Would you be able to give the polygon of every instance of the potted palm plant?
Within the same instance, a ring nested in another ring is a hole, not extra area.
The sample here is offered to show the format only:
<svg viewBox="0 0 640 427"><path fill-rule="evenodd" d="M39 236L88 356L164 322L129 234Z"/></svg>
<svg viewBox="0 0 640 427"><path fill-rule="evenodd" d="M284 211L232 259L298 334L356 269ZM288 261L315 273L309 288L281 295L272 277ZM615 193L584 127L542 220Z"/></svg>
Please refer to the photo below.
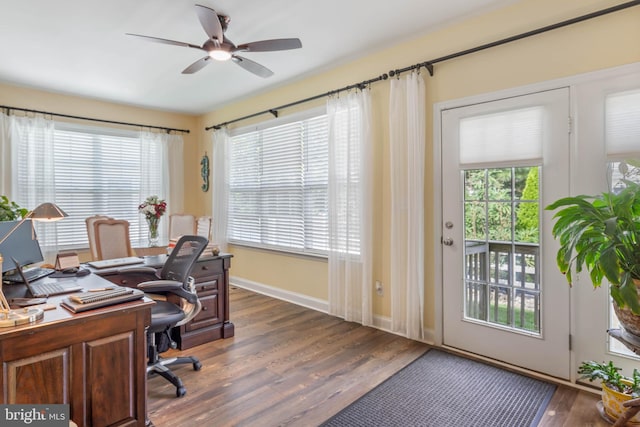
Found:
<svg viewBox="0 0 640 427"><path fill-rule="evenodd" d="M560 199L546 207L547 210L557 210L554 216L555 223L551 232L560 244L556 259L558 266L571 286L574 279L574 273L580 273L585 267L595 288L600 287L604 279L608 280L616 314L626 331L634 335L640 336L640 307L637 284L640 285L640 185L625 180L626 187L618 192L606 192L596 196L579 195Z"/></svg>

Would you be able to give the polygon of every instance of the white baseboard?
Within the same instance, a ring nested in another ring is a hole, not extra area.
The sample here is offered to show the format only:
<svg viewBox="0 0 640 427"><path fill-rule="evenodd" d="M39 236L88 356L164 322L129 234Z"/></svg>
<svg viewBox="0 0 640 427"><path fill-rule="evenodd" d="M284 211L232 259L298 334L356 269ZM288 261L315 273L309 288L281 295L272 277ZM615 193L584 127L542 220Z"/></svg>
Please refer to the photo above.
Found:
<svg viewBox="0 0 640 427"><path fill-rule="evenodd" d="M230 286L234 286L288 302L328 314L328 301L311 297L306 295L290 291L237 277L230 276ZM374 315L372 327L397 335L404 336L406 335L397 333L391 330L391 318L384 316L380 316ZM425 338L423 342L429 344L433 344L435 335L433 330L425 330Z"/></svg>
<svg viewBox="0 0 640 427"><path fill-rule="evenodd" d="M235 286L274 298L289 302L318 311L325 313L328 313L328 302L320 299L310 297L306 295L285 290L275 287L256 282L241 278L230 276L230 285Z"/></svg>

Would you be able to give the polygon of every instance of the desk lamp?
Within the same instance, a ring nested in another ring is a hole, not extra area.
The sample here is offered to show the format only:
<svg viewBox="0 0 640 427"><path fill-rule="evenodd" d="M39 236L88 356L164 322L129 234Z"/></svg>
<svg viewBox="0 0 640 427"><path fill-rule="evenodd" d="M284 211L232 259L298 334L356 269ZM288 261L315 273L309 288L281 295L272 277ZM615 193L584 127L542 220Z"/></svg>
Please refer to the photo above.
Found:
<svg viewBox="0 0 640 427"><path fill-rule="evenodd" d="M1 287L0 281L0 327L8 327L26 323L32 323L43 318L44 313L42 309L38 308L27 308L16 310L11 310ZM13 227L7 234L0 239L0 245L15 232L14 231L28 219L39 221L56 221L68 216L64 211L54 204L46 202L40 205L25 215L20 222ZM3 259L0 253L0 271L2 271L2 265ZM33 228L32 229L32 238L34 237Z"/></svg>

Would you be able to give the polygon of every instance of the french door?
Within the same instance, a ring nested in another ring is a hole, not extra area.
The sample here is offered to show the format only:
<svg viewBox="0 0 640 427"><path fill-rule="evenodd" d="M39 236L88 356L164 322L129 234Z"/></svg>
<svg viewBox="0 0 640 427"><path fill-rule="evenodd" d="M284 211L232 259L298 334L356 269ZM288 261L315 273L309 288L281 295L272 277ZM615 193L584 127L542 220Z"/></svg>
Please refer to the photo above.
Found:
<svg viewBox="0 0 640 427"><path fill-rule="evenodd" d="M561 88L441 111L442 183L443 344L561 378L570 379L570 338L569 287L554 263L558 245L551 236L552 213L543 208L553 201L569 194L569 88Z"/></svg>

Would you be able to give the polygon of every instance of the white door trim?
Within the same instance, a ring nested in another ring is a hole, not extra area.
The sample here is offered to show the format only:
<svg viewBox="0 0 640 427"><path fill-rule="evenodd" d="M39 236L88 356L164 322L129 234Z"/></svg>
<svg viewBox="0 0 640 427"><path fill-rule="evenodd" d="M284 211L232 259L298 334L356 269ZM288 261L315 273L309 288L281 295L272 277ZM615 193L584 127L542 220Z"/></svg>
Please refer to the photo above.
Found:
<svg viewBox="0 0 640 427"><path fill-rule="evenodd" d="M513 88L435 103L433 107L433 206L433 229L436 234L433 239L434 268L432 278L434 285L434 299L432 306L434 317L433 344L438 345L443 345L443 275L442 266L443 250L439 236L443 217L442 212L442 135L441 116L443 110L502 99L520 96L534 92L557 89L563 87L569 87L571 103L570 108L572 116L576 110L575 101L575 87L580 84L604 78L613 78L640 71L640 62L625 65L532 84ZM569 310L571 310L570 327L570 333L575 336L574 298L571 293ZM577 376L575 372L576 362L573 350L571 356L572 373L571 381L575 382ZM572 132L570 136L571 152L577 151L576 133Z"/></svg>

